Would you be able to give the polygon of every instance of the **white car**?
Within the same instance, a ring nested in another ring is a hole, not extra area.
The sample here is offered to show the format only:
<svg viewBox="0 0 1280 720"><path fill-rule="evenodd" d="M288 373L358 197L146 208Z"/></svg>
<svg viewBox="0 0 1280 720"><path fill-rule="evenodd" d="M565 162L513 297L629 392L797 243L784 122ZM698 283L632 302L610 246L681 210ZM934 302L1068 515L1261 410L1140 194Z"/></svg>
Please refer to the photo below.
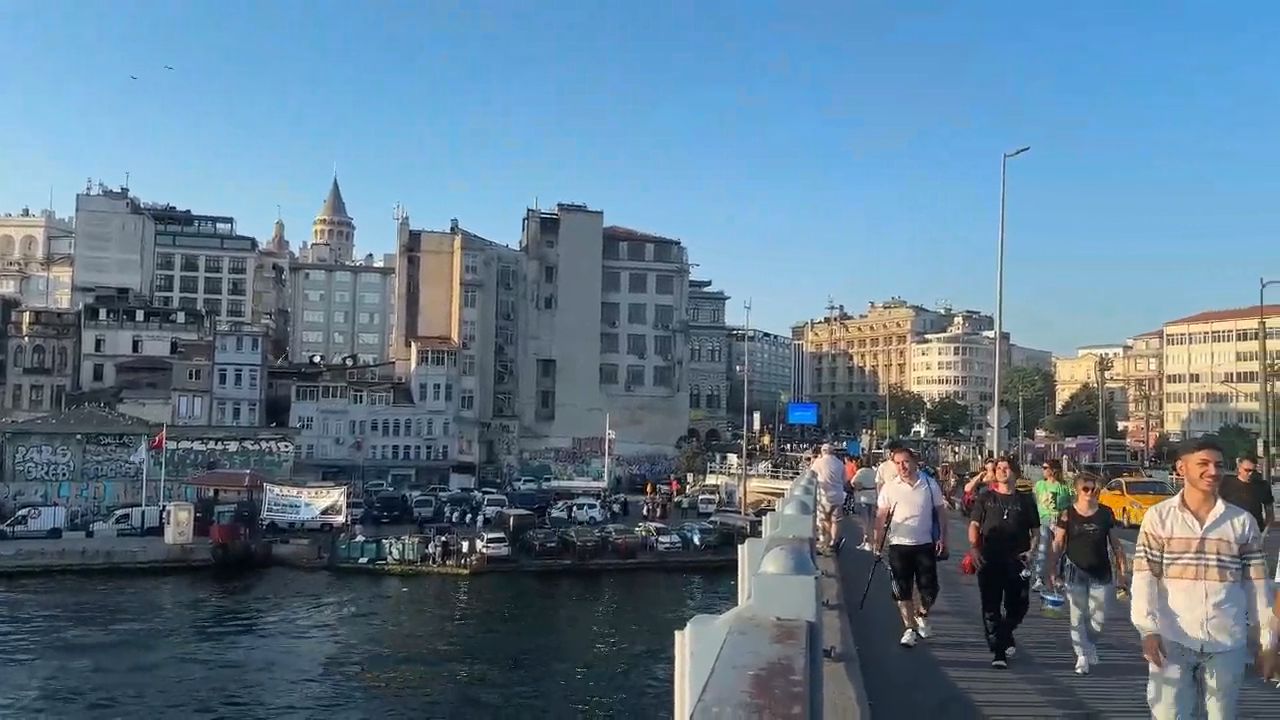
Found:
<svg viewBox="0 0 1280 720"><path fill-rule="evenodd" d="M509 507L509 503L508 499L505 495L489 494L485 496L482 511L485 523L492 522L496 513Z"/></svg>
<svg viewBox="0 0 1280 720"><path fill-rule="evenodd" d="M506 535L501 532L485 532L480 537L480 548L482 553L487 557L491 559L502 558L510 558L512 553L511 545Z"/></svg>
<svg viewBox="0 0 1280 720"><path fill-rule="evenodd" d="M584 523L592 525L603 523L606 519L607 514L600 502L592 498L579 498L569 501L562 501L556 504L548 513L549 518L566 520L577 523Z"/></svg>
<svg viewBox="0 0 1280 720"><path fill-rule="evenodd" d="M684 544L681 538L664 524L655 522L643 522L636 526L636 531L644 540L647 546L660 552L681 552L684 548Z"/></svg>
<svg viewBox="0 0 1280 720"><path fill-rule="evenodd" d="M393 491L390 483L382 480L373 480L365 483L363 487L364 494L369 495L375 495Z"/></svg>
<svg viewBox="0 0 1280 720"><path fill-rule="evenodd" d="M720 499L718 494L710 493L703 493L697 496L696 503L696 507L698 515L710 515L716 512L719 506Z"/></svg>

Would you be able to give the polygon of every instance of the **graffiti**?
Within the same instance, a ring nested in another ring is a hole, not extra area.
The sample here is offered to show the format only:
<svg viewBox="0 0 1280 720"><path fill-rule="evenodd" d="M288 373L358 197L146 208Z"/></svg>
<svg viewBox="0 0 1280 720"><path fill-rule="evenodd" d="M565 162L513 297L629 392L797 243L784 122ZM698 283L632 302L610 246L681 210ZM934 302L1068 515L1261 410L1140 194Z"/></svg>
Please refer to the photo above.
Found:
<svg viewBox="0 0 1280 720"><path fill-rule="evenodd" d="M43 444L19 445L14 448L13 466L16 479L20 481L64 481L71 480L75 469L75 461L71 449L65 445Z"/></svg>
<svg viewBox="0 0 1280 720"><path fill-rule="evenodd" d="M242 452L251 452L272 453L290 455L294 452L294 443L287 439L251 439L247 440L233 439L215 439L211 440L197 439L179 439L166 441L166 451L225 452L231 453Z"/></svg>
<svg viewBox="0 0 1280 720"><path fill-rule="evenodd" d="M85 436L82 459L82 471L80 480L87 484L106 481L120 481L125 482L140 481L142 472L141 465L132 461L132 457L144 440L142 436L118 434L94 434Z"/></svg>
<svg viewBox="0 0 1280 720"><path fill-rule="evenodd" d="M572 441L572 449L576 452L603 455L605 446L604 438L599 436L594 437L575 437Z"/></svg>
<svg viewBox="0 0 1280 720"><path fill-rule="evenodd" d="M167 475L172 480L183 480L215 469L255 470L269 477L288 476L291 467L295 445L289 438L271 437L272 438L230 439L217 438L209 439L172 439L167 442L164 458ZM160 460L161 453L153 453L152 468L154 473Z"/></svg>
<svg viewBox="0 0 1280 720"><path fill-rule="evenodd" d="M518 474L536 477L550 475L559 480L582 478L602 479L604 474L603 457L599 451L591 452L574 447L564 448L546 448L525 453L518 469ZM610 458L611 473L615 478L653 480L665 479L675 472L675 458L660 454L635 454L631 455L615 455ZM589 445L589 443L579 443L577 438L574 445ZM602 438L594 438L602 444Z"/></svg>

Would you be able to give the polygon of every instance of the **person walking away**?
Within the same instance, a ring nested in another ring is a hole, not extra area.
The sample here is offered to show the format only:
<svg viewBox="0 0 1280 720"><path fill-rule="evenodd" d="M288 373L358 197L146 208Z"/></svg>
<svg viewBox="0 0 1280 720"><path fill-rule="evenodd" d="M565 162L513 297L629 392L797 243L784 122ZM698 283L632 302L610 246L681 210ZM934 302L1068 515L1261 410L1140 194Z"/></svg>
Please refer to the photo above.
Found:
<svg viewBox="0 0 1280 720"><path fill-rule="evenodd" d="M876 470L870 467L859 467L853 478L852 485L856 498L859 518L862 523L864 539L859 549L869 551L873 549L872 540L876 530L875 519L877 511L877 502L878 490Z"/></svg>
<svg viewBox="0 0 1280 720"><path fill-rule="evenodd" d="M1142 639L1142 652L1149 664L1147 698L1152 714L1156 719L1197 717L1199 706L1210 720L1226 720L1237 717L1238 696L1246 665L1249 624L1257 625L1262 648L1273 648L1274 634L1271 624L1259 622L1273 614L1260 533L1255 517L1219 497L1224 452L1213 438L1200 437L1184 441L1178 448L1174 471L1185 480L1180 492L1146 510L1135 547L1132 587L1131 618Z"/></svg>
<svg viewBox="0 0 1280 720"><path fill-rule="evenodd" d="M936 566L937 560L945 551L947 540L944 496L936 481L920 470L913 451L906 446L893 450L893 458L899 474L882 487L877 501L876 548L885 547L891 579L891 590L905 628L899 645L913 648L921 638L930 638L933 633L928 621L929 611L937 599L939 588ZM918 590L919 602L914 601Z"/></svg>
<svg viewBox="0 0 1280 720"><path fill-rule="evenodd" d="M1034 583L1031 589L1034 593L1044 589L1046 577L1046 561L1053 538L1053 530L1061 515L1072 504L1072 488L1063 480L1061 462L1051 459L1042 464L1044 478L1036 482L1033 489L1041 522L1038 550L1036 557Z"/></svg>
<svg viewBox="0 0 1280 720"><path fill-rule="evenodd" d="M993 657L991 667L998 669L1008 668L1008 659L1017 652L1013 633L1025 617L1029 604L1029 560L1039 532L1039 516L1033 495L1015 491L1015 479L1018 475L1017 460L1010 457L1002 457L996 462L994 483L975 500L968 529L971 562L976 566L986 640Z"/></svg>
<svg viewBox="0 0 1280 720"><path fill-rule="evenodd" d="M813 462L812 469L817 477L818 523L818 545L820 551L834 551L838 548L840 530L839 525L843 513L844 497L844 487L843 464L834 454L831 444L827 443L821 446L819 457Z"/></svg>
<svg viewBox="0 0 1280 720"><path fill-rule="evenodd" d="M1108 603L1116 586L1127 586L1127 559L1117 536L1112 532L1117 526L1110 508L1098 506L1098 494L1102 485L1101 479L1091 474L1079 474L1074 481L1076 493L1074 503L1059 513L1055 522L1049 558L1049 587L1063 585L1068 601L1071 642L1077 658L1075 674L1086 675L1099 663L1095 643L1102 630Z"/></svg>

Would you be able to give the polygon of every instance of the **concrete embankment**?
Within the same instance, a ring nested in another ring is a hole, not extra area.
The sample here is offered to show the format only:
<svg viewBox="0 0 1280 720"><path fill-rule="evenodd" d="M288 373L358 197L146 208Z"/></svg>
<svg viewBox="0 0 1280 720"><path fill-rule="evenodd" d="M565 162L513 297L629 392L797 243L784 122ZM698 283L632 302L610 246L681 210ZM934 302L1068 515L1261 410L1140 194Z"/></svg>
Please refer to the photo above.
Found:
<svg viewBox="0 0 1280 720"><path fill-rule="evenodd" d="M212 560L207 540L198 538L190 545L168 545L158 538L123 538L117 537L85 538L65 537L60 539L36 540L8 540L0 542L0 576L59 572L127 571L191 569L212 566Z"/></svg>

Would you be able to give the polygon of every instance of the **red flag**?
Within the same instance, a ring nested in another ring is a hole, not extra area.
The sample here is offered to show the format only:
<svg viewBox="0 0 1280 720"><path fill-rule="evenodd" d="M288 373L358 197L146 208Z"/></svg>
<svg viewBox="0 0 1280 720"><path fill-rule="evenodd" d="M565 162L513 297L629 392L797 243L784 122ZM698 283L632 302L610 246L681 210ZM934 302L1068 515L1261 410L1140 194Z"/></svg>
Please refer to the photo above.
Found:
<svg viewBox="0 0 1280 720"><path fill-rule="evenodd" d="M162 429L155 437L150 440L149 447L150 450L164 450L166 439L166 429Z"/></svg>

